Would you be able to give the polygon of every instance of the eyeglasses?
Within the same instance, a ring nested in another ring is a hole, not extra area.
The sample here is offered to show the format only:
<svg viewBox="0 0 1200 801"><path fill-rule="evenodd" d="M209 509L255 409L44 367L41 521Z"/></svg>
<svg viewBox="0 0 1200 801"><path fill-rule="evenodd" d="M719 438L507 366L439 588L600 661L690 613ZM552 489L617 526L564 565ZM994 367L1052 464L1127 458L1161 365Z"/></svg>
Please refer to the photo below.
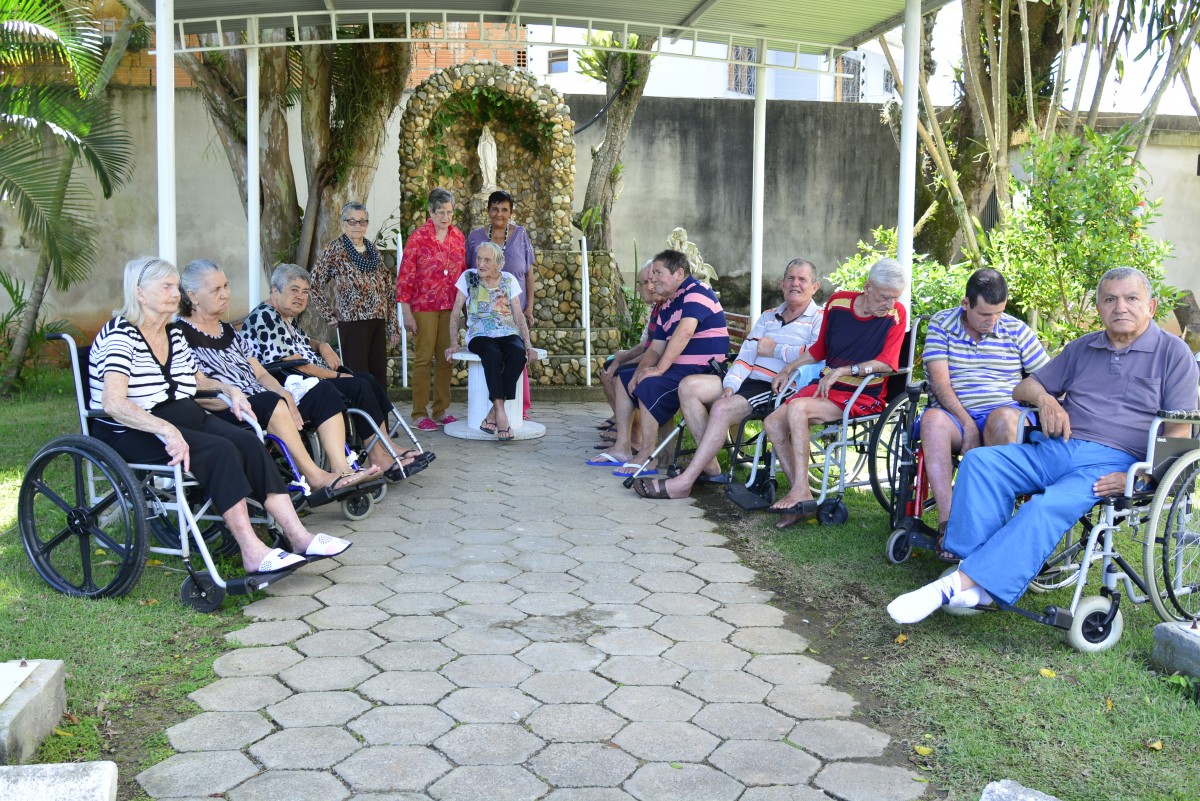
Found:
<svg viewBox="0 0 1200 801"><path fill-rule="evenodd" d="M365 227L369 224L369 220L364 218L365 219L342 219L343 223L352 227Z"/></svg>

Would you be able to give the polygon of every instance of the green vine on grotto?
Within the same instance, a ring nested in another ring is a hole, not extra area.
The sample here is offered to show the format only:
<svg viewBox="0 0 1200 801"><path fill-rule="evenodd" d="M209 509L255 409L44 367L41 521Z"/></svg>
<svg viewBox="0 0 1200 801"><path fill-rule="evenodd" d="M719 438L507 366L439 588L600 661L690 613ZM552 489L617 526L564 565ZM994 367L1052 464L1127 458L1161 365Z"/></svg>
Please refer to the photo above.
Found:
<svg viewBox="0 0 1200 801"><path fill-rule="evenodd" d="M433 114L427 133L430 143L431 170L434 183L439 184L467 177L467 166L449 159L447 133L461 123L467 123L466 135L467 141L477 140L485 124L514 136L522 147L536 157L542 156L545 142L553 136L553 125L538 114L536 106L523 98L511 95L487 86L475 86L468 92L452 96Z"/></svg>

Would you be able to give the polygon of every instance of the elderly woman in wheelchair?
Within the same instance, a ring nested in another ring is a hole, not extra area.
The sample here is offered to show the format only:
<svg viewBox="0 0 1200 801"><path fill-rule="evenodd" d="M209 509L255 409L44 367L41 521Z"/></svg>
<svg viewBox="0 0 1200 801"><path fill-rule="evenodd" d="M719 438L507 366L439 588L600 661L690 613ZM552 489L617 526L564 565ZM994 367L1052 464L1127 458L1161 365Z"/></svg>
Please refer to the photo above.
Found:
<svg viewBox="0 0 1200 801"><path fill-rule="evenodd" d="M288 455L307 483L307 503L312 508L355 494L351 490L365 482L382 481L379 467L373 465L361 470L352 470L346 456L345 405L336 389L326 382L315 382L297 401L248 351L233 327L220 319L228 311L230 296L228 280L219 266L209 260L194 260L187 265L180 276L180 299L178 324L203 374L237 389L246 395L256 419L286 447ZM305 449L299 433L307 423L314 428L333 471L323 470ZM233 411L217 401L218 414L230 422L236 422Z"/></svg>
<svg viewBox="0 0 1200 801"><path fill-rule="evenodd" d="M128 261L124 271L124 305L99 332L89 352L90 409L103 411L109 418L96 419L91 431L129 462L177 464L195 476L239 545L244 570L255 575L292 569L311 559L340 555L351 543L328 535L310 533L298 518L277 467L254 433L206 412L195 400L196 391L217 390L229 398L231 410L240 419L254 414L243 391L201 374L181 330L169 324L179 305L179 273L171 263L154 257ZM246 498L253 497L277 522L293 550L267 547L252 529Z"/></svg>
<svg viewBox="0 0 1200 801"><path fill-rule="evenodd" d="M1150 600L1164 620L1173 617L1172 607L1186 617L1195 616L1200 593L1200 539L1195 508L1200 455L1190 435L1197 418L1197 363L1182 340L1152 323L1156 305L1147 276L1130 267L1108 270L1097 287L1097 308L1104 330L1082 336L1013 390L1013 399L1036 407L1042 430L1033 434L1030 443L973 449L962 459L944 546L963 559L958 569L889 603L888 612L898 624L916 623L940 608L960 609L995 604L1068 631L1069 642L1080 650L1101 650L1117 640L1122 627L1116 583L1123 579L1131 601ZM1050 607L1041 616L1013 606L1052 561L1064 533L1099 501L1103 518L1087 532L1072 578L1077 587L1069 610ZM1145 575L1139 575L1114 549L1112 532L1122 520L1137 528L1145 522ZM1081 597L1091 560L1101 559L1104 597ZM1182 440L1186 454L1166 471L1162 455ZM1023 494L1032 496L1012 514L1016 498ZM1157 492L1148 493L1153 476L1159 479Z"/></svg>

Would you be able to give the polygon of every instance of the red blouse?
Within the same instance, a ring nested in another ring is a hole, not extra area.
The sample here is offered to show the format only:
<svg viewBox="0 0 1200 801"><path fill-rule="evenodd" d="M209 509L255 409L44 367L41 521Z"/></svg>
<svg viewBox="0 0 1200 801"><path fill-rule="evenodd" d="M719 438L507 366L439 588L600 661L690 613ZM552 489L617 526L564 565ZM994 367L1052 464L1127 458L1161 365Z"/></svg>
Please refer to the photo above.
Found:
<svg viewBox="0 0 1200 801"><path fill-rule="evenodd" d="M465 248L465 237L457 227L451 225L443 242L438 242L433 221L429 220L410 236L406 242L399 267L396 298L398 302L408 304L413 312L442 311L451 309L456 296L455 283L466 267Z"/></svg>

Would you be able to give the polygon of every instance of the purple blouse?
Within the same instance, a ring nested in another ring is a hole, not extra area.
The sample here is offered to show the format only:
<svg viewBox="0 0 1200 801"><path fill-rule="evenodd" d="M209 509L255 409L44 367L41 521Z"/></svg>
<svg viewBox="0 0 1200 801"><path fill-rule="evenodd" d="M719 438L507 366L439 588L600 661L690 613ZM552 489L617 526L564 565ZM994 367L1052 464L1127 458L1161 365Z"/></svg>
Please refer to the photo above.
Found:
<svg viewBox="0 0 1200 801"><path fill-rule="evenodd" d="M534 262L534 252L526 231L522 226L510 223L510 231L507 241L503 247L505 258L503 271L512 275L516 278L523 293L526 288L526 276ZM468 269L476 269L475 258L478 247L489 240L487 226L472 230L466 240L466 260Z"/></svg>

